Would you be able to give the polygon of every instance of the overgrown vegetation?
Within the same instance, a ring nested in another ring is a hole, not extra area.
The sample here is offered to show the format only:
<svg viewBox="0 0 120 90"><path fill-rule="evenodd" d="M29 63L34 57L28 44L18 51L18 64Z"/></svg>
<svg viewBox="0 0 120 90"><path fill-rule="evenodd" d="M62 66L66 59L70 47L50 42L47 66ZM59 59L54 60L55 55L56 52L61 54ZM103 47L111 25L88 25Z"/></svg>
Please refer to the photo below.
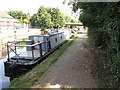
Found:
<svg viewBox="0 0 120 90"><path fill-rule="evenodd" d="M11 89L12 88L28 88L32 86L33 84L34 86L34 84L46 70L54 63L55 63L55 62L59 57L60 56L64 53L62 52L66 52L65 51L68 47L69 46L74 42L72 41L75 41L77 37L74 37L69 40L58 49L54 52L46 59L41 63L36 66L30 71L24 75L19 77L20 78L15 78L12 82L11 81L9 85Z"/></svg>
<svg viewBox="0 0 120 90"><path fill-rule="evenodd" d="M101 50L106 52L106 54L102 62L106 62L106 72L110 71L109 72L109 76L108 77L112 75L112 78L110 78L109 83L108 81L105 87L120 87L120 6L118 2L88 2L74 2L74 1L72 2L73 6L73 10L76 11L79 7L81 10L80 21L82 22L84 26L88 27L88 34L91 41L95 46L101 48ZM99 74L100 76L100 73Z"/></svg>

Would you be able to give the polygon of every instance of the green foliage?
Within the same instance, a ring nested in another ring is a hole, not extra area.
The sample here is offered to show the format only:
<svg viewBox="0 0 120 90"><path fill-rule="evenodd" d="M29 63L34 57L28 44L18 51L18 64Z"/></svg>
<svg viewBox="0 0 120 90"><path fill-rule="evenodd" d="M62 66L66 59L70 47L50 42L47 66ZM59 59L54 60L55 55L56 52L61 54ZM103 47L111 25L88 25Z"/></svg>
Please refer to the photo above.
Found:
<svg viewBox="0 0 120 90"><path fill-rule="evenodd" d="M26 14L21 11L10 11L6 13L10 14L9 15L16 19L17 19L22 23L29 23L29 20L27 14Z"/></svg>
<svg viewBox="0 0 120 90"><path fill-rule="evenodd" d="M35 26L33 27L37 26L37 15L35 14L31 17L30 21L32 26Z"/></svg>
<svg viewBox="0 0 120 90"><path fill-rule="evenodd" d="M50 13L51 17L51 18L53 25L54 28L63 27L64 25L64 19L62 15L62 14L58 8L47 8L47 12Z"/></svg>
<svg viewBox="0 0 120 90"><path fill-rule="evenodd" d="M46 31L46 28L45 27L41 27L41 31Z"/></svg>
<svg viewBox="0 0 120 90"><path fill-rule="evenodd" d="M76 23L76 20L75 22L72 18L70 21L72 23Z"/></svg>
<svg viewBox="0 0 120 90"><path fill-rule="evenodd" d="M62 17L63 15L64 22L68 22L75 23L75 21L68 15L64 13L62 13Z"/></svg>
<svg viewBox="0 0 120 90"><path fill-rule="evenodd" d="M52 22L51 21L51 16L48 12L47 14L46 8L44 8L43 6L38 9L37 18L37 26L40 27L44 27L49 28Z"/></svg>
<svg viewBox="0 0 120 90"><path fill-rule="evenodd" d="M63 16L62 15L60 11L58 10L60 9L54 8L46 8L42 6L38 9L38 10L37 14L35 14L31 17L30 21L32 26L39 27L54 28L56 28L63 27L65 23L64 22Z"/></svg>
<svg viewBox="0 0 120 90"><path fill-rule="evenodd" d="M73 10L75 11L79 8L80 8L82 13L81 14L79 18L83 25L89 27L88 34L91 40L97 47L101 47L102 49L106 51L109 56L110 57L106 57L107 61L107 62L111 62L110 68L112 73L113 73L115 78L113 85L114 85L115 83L116 87L120 86L119 81L120 83L120 29L120 7L119 3L115 2L98 2L100 3L94 2L74 2L73 5Z"/></svg>
<svg viewBox="0 0 120 90"><path fill-rule="evenodd" d="M29 20L28 19L24 19L23 22L25 23L29 23Z"/></svg>

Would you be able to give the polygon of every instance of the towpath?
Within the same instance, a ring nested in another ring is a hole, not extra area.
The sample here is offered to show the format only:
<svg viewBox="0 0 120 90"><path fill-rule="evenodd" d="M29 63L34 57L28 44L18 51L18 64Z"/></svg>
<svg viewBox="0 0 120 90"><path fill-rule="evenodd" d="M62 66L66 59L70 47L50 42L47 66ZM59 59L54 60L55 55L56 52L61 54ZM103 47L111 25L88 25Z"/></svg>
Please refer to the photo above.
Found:
<svg viewBox="0 0 120 90"><path fill-rule="evenodd" d="M81 34L77 40L64 52L62 56L59 57L55 64L52 65L38 80L32 87L33 88L42 88L40 87L49 88L96 88L96 84L94 79L93 78L91 74L91 64L93 59L92 54L90 51L90 47L88 38L86 34Z"/></svg>

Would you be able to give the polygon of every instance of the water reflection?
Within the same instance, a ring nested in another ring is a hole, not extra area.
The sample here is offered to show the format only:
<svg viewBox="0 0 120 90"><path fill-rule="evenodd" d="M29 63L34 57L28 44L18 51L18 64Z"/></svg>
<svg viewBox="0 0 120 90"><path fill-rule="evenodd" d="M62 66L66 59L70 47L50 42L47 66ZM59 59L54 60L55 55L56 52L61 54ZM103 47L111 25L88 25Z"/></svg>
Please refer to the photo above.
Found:
<svg viewBox="0 0 120 90"><path fill-rule="evenodd" d="M3 88L8 88L9 86L10 81L14 79L14 78L23 74L24 73L26 72L20 73L22 71L18 72L14 71L14 74L11 70L9 73L7 71L7 75L4 68L4 62L7 61L8 56L4 56L4 59L1 59L0 62L0 90ZM17 49L17 52L20 53L21 51L25 51L27 49L24 48L22 49ZM11 57L15 55L12 51L10 54ZM10 73L11 72L13 73Z"/></svg>
<svg viewBox="0 0 120 90"><path fill-rule="evenodd" d="M6 76L5 77L4 66L4 62L7 60L5 59L1 59L0 62L0 90L3 88L8 88L10 80L9 82L9 80L10 78Z"/></svg>

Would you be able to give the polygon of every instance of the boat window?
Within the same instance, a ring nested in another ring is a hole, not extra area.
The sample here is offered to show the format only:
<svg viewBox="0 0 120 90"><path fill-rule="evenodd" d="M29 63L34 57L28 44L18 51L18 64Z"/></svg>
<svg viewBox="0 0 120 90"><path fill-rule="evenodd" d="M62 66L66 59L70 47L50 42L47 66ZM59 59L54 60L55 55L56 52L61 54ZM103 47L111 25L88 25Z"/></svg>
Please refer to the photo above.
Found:
<svg viewBox="0 0 120 90"><path fill-rule="evenodd" d="M57 38L55 38L56 43L57 42Z"/></svg>
<svg viewBox="0 0 120 90"><path fill-rule="evenodd" d="M62 40L62 35L61 38Z"/></svg>

